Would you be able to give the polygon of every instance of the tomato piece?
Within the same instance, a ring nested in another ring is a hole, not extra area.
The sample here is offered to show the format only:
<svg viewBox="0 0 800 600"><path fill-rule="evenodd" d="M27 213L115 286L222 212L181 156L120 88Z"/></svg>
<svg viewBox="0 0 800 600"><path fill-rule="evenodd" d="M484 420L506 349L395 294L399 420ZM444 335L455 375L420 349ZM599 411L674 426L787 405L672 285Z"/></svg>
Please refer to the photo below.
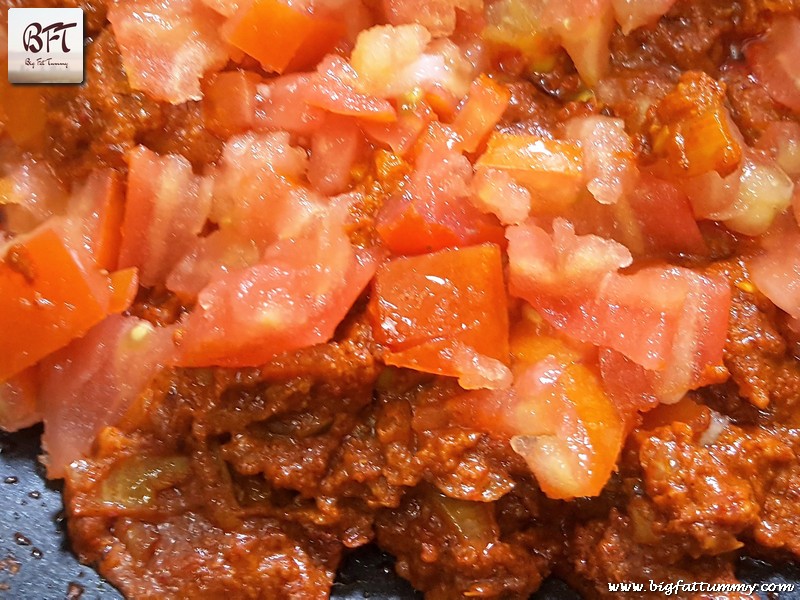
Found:
<svg viewBox="0 0 800 600"><path fill-rule="evenodd" d="M305 101L312 106L318 107L339 115L358 117L371 121L384 122L394 122L397 117L393 106L385 99L359 91L358 80L358 75L351 65L341 57L332 55L325 58L317 67L317 77L305 97Z"/></svg>
<svg viewBox="0 0 800 600"><path fill-rule="evenodd" d="M326 116L325 121L312 137L311 154L308 170L308 179L314 189L324 195L332 196L346 191L352 179L353 170L365 144L364 136L354 119L331 114Z"/></svg>
<svg viewBox="0 0 800 600"><path fill-rule="evenodd" d="M323 110L309 104L306 100L313 91L315 83L315 76L307 73L301 74L290 74L270 80L262 85L266 90L258 99L258 109L256 113L256 129L262 129L278 131L286 131L302 135L310 135L318 129L325 115Z"/></svg>
<svg viewBox="0 0 800 600"><path fill-rule="evenodd" d="M386 362L430 372L468 377L474 368L458 345L465 346L479 355L504 363L508 360L508 321L506 293L499 246L491 244L444 250L436 253L396 259L382 266L376 275L372 298L369 307L375 339L393 352Z"/></svg>
<svg viewBox="0 0 800 600"><path fill-rule="evenodd" d="M743 142L725 106L725 90L723 85L704 73L694 71L683 74L674 90L665 96L656 108L656 120L651 129L653 152L664 160L670 174L679 177L692 177L714 170L724 177L735 171L742 158Z"/></svg>
<svg viewBox="0 0 800 600"><path fill-rule="evenodd" d="M109 271L116 269L120 250L122 233L121 229L124 211L124 191L118 172L110 170L92 172L83 186L74 194L69 207L69 214L81 232L82 238L81 242L92 254L98 266Z"/></svg>
<svg viewBox="0 0 800 600"><path fill-rule="evenodd" d="M0 383L0 430L9 432L13 432L34 425L42 420L38 399L38 382L37 371L35 367L31 367Z"/></svg>
<svg viewBox="0 0 800 600"><path fill-rule="evenodd" d="M634 190L615 206L615 215L620 225L619 229L623 234L620 241L639 254L647 253L651 255L686 253L696 255L706 255L708 250L695 218L688 198L681 190L671 183L643 172L639 178Z"/></svg>
<svg viewBox="0 0 800 600"><path fill-rule="evenodd" d="M596 352L591 347L582 347L556 335L546 326L524 319L513 327L511 341L514 377L513 387L508 390L470 392L447 400L442 408L451 420L464 427L478 429L500 439L509 440L513 449L522 456L544 492L551 498L565 499L599 495L613 471L624 440L625 424L614 400L604 392L596 366Z"/></svg>
<svg viewBox="0 0 800 600"><path fill-rule="evenodd" d="M197 306L187 320L181 343L180 364L190 366L260 366L278 354L329 341L337 327L370 280L375 270L375 258L370 254L352 247L344 230L345 211L337 206L333 211L307 222L303 231L278 241L269 248L257 264L237 271L217 273L199 295Z"/></svg>
<svg viewBox="0 0 800 600"><path fill-rule="evenodd" d="M391 149L396 155L405 156L436 116L429 106L423 102L418 102L411 108L401 107L399 111L397 121L389 123L370 121L365 121L361 124L362 128L368 136L380 144Z"/></svg>
<svg viewBox="0 0 800 600"><path fill-rule="evenodd" d="M509 89L495 82L485 74L481 74L471 85L469 96L456 115L452 123L453 128L462 140L457 147L467 152L475 152L500 119L508 106L511 96Z"/></svg>
<svg viewBox="0 0 800 600"><path fill-rule="evenodd" d="M74 341L43 361L39 368L45 427L43 439L48 477L63 477L68 465L88 453L95 438L103 427L116 424L131 404L145 389L159 369L172 363L174 357L173 328L157 328L138 318L113 315L94 327L83 337Z"/></svg>
<svg viewBox="0 0 800 600"><path fill-rule="evenodd" d="M533 214L557 214L573 203L577 198L583 186L582 156L580 147L574 143L547 139L535 136L495 133L489 138L486 150L477 161L476 166L494 169L506 172L531 192L533 198L532 209Z"/></svg>
<svg viewBox="0 0 800 600"><path fill-rule="evenodd" d="M108 19L111 24L128 80L132 89L146 92L155 99L175 104L202 99L200 80L207 73L222 69L229 59L229 49L218 33L224 18L198 0L125 0L109 6Z"/></svg>
<svg viewBox="0 0 800 600"><path fill-rule="evenodd" d="M747 61L758 79L773 99L796 112L800 112L800 69L797 58L800 53L800 20L795 16L780 16L775 18L764 36L746 45L744 50Z"/></svg>
<svg viewBox="0 0 800 600"><path fill-rule="evenodd" d="M446 226L424 216L413 201L396 196L387 200L377 220L376 229L383 240L390 250L396 254L422 254L458 245L460 238L456 233Z"/></svg>
<svg viewBox="0 0 800 600"><path fill-rule="evenodd" d="M205 94L202 106L204 123L211 131L220 136L226 138L253 128L256 121L256 112L259 101L257 87L262 80L258 74L248 71L237 70L219 73L212 76L204 87Z"/></svg>
<svg viewBox="0 0 800 600"><path fill-rule="evenodd" d="M258 60L266 70L281 73L287 70L299 70L314 64L334 47L345 33L343 26L335 20L321 17L305 13L278 0L253 0L241 6L225 25L223 35L229 43Z"/></svg>
<svg viewBox="0 0 800 600"><path fill-rule="evenodd" d="M508 173L491 169L478 169L472 183L474 194L472 198L473 204L483 212L495 214L503 225L519 224L525 221L529 215L531 204L531 196L527 189L516 183Z"/></svg>
<svg viewBox="0 0 800 600"><path fill-rule="evenodd" d="M562 499L599 495L615 468L624 437L623 422L614 404L603 390L598 376L584 364L557 365L561 368L541 372L541 365L536 365L523 372L514 386L520 400L510 416L520 422L520 433L511 438L511 447L525 459L543 491L549 498Z"/></svg>
<svg viewBox="0 0 800 600"><path fill-rule="evenodd" d="M0 329L3 333L6 345L0 356L0 381L5 380L86 332L105 317L109 305L110 293L107 278L92 267L92 260L79 248L68 247L61 232L48 223L23 238L17 238L7 246L0 262Z"/></svg>
<svg viewBox="0 0 800 600"><path fill-rule="evenodd" d="M796 319L800 318L800 229L787 218L779 222L780 226L771 231L763 242L764 249L750 261L750 271L753 282L763 294L767 296L775 305Z"/></svg>
<svg viewBox="0 0 800 600"><path fill-rule="evenodd" d="M569 138L581 145L582 150L587 188L597 201L603 204L614 204L635 186L636 176L635 156L632 141L625 131L623 120L597 116L590 116L570 120L566 126L566 133Z"/></svg>
<svg viewBox="0 0 800 600"><path fill-rule="evenodd" d="M133 302L138 291L138 272L136 268L128 268L111 273L109 277L110 281L111 293L108 310L108 314L118 314L123 312L129 308Z"/></svg>
<svg viewBox="0 0 800 600"><path fill-rule="evenodd" d="M122 229L122 240L119 263L120 267L138 267L142 285L149 286L164 282L171 269L180 258L192 249L209 213L211 202L210 185L200 177L193 175L191 166L186 159L178 155L160 156L140 145L129 155L128 192Z"/></svg>
<svg viewBox="0 0 800 600"><path fill-rule="evenodd" d="M631 274L620 274L618 268L630 265L631 255L620 244L594 236L576 236L570 225L556 219L552 235L532 224L508 228L511 293L527 301L554 327L573 339L616 350L646 369L662 371L673 363L681 365L695 356L688 349L698 353L698 370L714 365L720 351L720 323L727 323L727 288L715 280L704 278L687 269L650 266ZM687 335L683 356L678 360L673 356L676 342L685 340L675 335ZM681 372L690 382L695 371ZM683 382L669 385L678 390Z"/></svg>

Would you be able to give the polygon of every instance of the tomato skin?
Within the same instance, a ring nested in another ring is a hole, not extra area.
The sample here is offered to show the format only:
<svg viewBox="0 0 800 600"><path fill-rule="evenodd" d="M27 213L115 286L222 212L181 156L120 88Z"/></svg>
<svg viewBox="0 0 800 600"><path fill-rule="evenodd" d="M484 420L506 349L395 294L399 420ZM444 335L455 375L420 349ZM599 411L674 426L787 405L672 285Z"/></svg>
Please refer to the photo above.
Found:
<svg viewBox="0 0 800 600"><path fill-rule="evenodd" d="M343 25L334 20L315 16L304 13L278 0L254 0L243 5L225 25L223 36L232 45L257 59L266 70L281 73L291 69L302 69L316 63L322 56L333 48L335 44L345 33Z"/></svg>
<svg viewBox="0 0 800 600"><path fill-rule="evenodd" d="M80 248L68 247L64 235L55 224L47 223L22 239L18 238L7 247L0 266L0 329L3 333L6 346L0 357L0 382L5 380L86 332L106 315L110 300L109 280L95 268L90 257Z"/></svg>
<svg viewBox="0 0 800 600"><path fill-rule="evenodd" d="M492 243L464 248L443 250L436 253L396 259L383 265L376 275L369 308L375 339L393 353L387 363L443 374L465 375L456 351L459 343L481 355L505 363L508 359L508 323L507 300L499 246Z"/></svg>

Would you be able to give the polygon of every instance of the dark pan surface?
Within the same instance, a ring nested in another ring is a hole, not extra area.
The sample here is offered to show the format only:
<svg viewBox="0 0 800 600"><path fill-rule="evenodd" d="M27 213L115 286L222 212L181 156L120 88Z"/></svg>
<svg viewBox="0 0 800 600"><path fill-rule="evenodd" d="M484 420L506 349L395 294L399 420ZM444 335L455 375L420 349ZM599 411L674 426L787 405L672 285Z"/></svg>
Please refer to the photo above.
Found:
<svg viewBox="0 0 800 600"><path fill-rule="evenodd" d="M0 598L45 600L80 599L123 600L119 592L90 568L79 563L69 549L59 486L45 480L43 470L38 463L40 428L33 428L13 435L0 433ZM391 557L368 545L348 557L334 585L331 597L335 600L415 600L423 597L394 574ZM800 568L792 565L777 569L763 562L745 558L740 565L740 575L746 582L797 582L797 591L779 595L780 600L800 600ZM579 600L579 596L562 582L554 579L546 583L532 600Z"/></svg>

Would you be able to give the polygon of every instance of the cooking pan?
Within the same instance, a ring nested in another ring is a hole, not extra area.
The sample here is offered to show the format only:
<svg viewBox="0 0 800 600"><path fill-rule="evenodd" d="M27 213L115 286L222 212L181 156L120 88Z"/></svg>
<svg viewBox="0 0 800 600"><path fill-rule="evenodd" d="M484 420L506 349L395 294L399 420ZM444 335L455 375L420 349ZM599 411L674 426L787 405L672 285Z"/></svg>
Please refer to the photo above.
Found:
<svg viewBox="0 0 800 600"><path fill-rule="evenodd" d="M86 600L122 600L122 595L91 568L80 564L70 549L66 534L66 524L62 509L61 487L57 482L47 481L36 458L40 451L41 427L35 427L15 434L0 433L0 598L35 600L62 600L66 598ZM371 545L354 552L346 558L333 587L331 598L335 600L418 600L423 596L393 573L392 558ZM762 596L767 600L800 600L800 566L791 564L777 566L750 558L742 558L738 565L738 576L746 582L796 583L796 591ZM561 581L550 578L531 600L579 600L581 596Z"/></svg>

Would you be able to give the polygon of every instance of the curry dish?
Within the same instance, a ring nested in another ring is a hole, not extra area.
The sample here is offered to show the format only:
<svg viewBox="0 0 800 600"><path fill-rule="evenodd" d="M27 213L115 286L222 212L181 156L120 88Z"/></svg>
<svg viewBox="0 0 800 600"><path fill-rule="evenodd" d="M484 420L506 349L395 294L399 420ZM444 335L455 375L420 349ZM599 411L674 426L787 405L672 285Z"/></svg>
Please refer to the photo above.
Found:
<svg viewBox="0 0 800 600"><path fill-rule="evenodd" d="M742 555L793 562L800 552L800 2L784 0L63 0L84 10L87 42L83 85L0 87L0 427L11 432L44 420L43 459L49 477L62 479L73 551L131 598L325 598L345 552L373 541L396 558L396 571L429 598L527 598L553 573L590 598L610 596L609 583L687 582L736 583L733 562ZM678 598L739 598L746 594L682 591ZM43 0L0 0L4 8L57 5Z"/></svg>

